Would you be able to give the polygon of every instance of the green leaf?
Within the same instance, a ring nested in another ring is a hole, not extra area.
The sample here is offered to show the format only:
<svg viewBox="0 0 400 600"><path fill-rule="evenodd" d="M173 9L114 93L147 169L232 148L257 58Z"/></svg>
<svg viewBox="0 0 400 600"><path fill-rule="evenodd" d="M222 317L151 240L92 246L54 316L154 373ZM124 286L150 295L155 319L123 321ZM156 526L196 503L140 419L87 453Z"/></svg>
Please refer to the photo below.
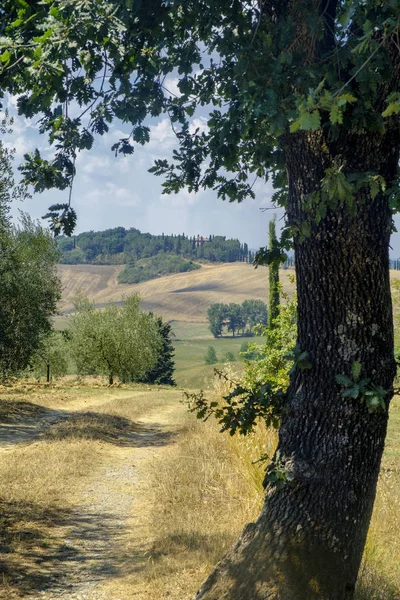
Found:
<svg viewBox="0 0 400 600"><path fill-rule="evenodd" d="M300 130L300 120L298 117L290 126L290 133L294 133Z"/></svg>
<svg viewBox="0 0 400 600"><path fill-rule="evenodd" d="M352 372L353 380L356 382L358 382L361 372L362 368L361 362L356 361L352 363Z"/></svg>
<svg viewBox="0 0 400 600"><path fill-rule="evenodd" d="M339 106L336 104L334 104L331 109L330 112L330 120L332 124L342 124L343 122L343 113Z"/></svg>
<svg viewBox="0 0 400 600"><path fill-rule="evenodd" d="M7 50L5 50L0 56L0 61L5 64L7 64L10 62L11 58L11 53Z"/></svg>
<svg viewBox="0 0 400 600"><path fill-rule="evenodd" d="M344 375L336 375L335 378L337 383L344 386L348 387L352 385L353 382L346 376Z"/></svg>
<svg viewBox="0 0 400 600"><path fill-rule="evenodd" d="M319 110L315 109L314 111L310 112L301 112L299 119L300 123L300 129L305 130L310 130L315 131L319 129L321 125L321 119Z"/></svg>
<svg viewBox="0 0 400 600"><path fill-rule="evenodd" d="M385 118L389 117L395 114L399 114L400 112L400 102L399 100L395 102L390 102L386 109L382 112L382 116Z"/></svg>

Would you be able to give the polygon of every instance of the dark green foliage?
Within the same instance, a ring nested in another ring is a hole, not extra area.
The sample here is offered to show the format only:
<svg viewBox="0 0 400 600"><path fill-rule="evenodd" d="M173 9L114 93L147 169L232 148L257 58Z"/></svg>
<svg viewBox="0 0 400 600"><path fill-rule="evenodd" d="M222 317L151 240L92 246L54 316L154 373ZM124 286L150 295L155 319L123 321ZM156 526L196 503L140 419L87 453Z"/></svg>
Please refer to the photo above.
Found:
<svg viewBox="0 0 400 600"><path fill-rule="evenodd" d="M253 348L254 346L255 345L248 342L244 342L241 344L240 351L240 355L247 360L254 360L259 354L259 352Z"/></svg>
<svg viewBox="0 0 400 600"><path fill-rule="evenodd" d="M216 338L222 335L224 327L233 334L233 338L238 331L243 332L248 325L248 335L252 335L252 328L259 323L263 325L267 323L268 313L266 304L260 300L249 299L244 301L241 305L233 303L228 304L216 303L210 306L207 312L207 316L209 323L210 330Z"/></svg>
<svg viewBox="0 0 400 600"><path fill-rule="evenodd" d="M40 346L51 329L51 318L55 315L58 301L62 292L56 270L58 254L54 241L47 231L23 214L19 227L12 227L9 215L10 203L14 200L20 200L26 198L26 190L20 186L15 186L12 171L12 163L13 153L5 148L0 141L0 373L2 377L17 374L26 368L32 355ZM5 132L10 124L6 116L0 125L0 132Z"/></svg>
<svg viewBox="0 0 400 600"><path fill-rule="evenodd" d="M276 2L264 9L259 3L195 0L164 2L153 0L145 6L133 0L86 0L82 2L51 0L45 2L5 0L2 4L2 37L0 49L0 90L17 95L19 113L30 118L40 115L40 132L47 134L56 152L45 160L38 151L26 155L21 173L37 192L56 186L62 190L72 185L77 153L92 147L94 136L106 133L114 119L122 119L132 130L111 147L115 156L133 154L135 145L147 144L151 135L145 118L168 114L176 129L178 147L171 162L159 158L151 171L164 177L164 192L171 194L185 188L195 192L203 188L215 189L219 197L231 201L254 197L254 176L273 181L275 203L287 205L288 183L282 141L288 134L324 130L324 140L339 140L341 130L382 132L393 124L400 111L400 94L398 90L396 35L400 8L397 0L346 0L330 3L332 13L303 0L294 8L286 2ZM374 195L383 187L378 173L361 174L348 172L339 165L328 168L320 190L313 199L311 211L316 219L324 219L327 211L339 200L351 205L351 194L357 185L364 185ZM210 107L207 130L191 131L190 122L198 107ZM177 76L180 95L171 95L163 83L169 74ZM291 223L290 235L308 235L304 221ZM394 209L399 205L398 187L388 181ZM75 101L82 112L72 119L68 105Z"/></svg>
<svg viewBox="0 0 400 600"><path fill-rule="evenodd" d="M235 362L236 360L234 353L230 351L227 351L225 354L224 358L225 362Z"/></svg>
<svg viewBox="0 0 400 600"><path fill-rule="evenodd" d="M248 300L245 300L242 304L245 319L251 333L254 326L258 324L266 324L268 320L268 311L265 302L259 300L252 299Z"/></svg>
<svg viewBox="0 0 400 600"><path fill-rule="evenodd" d="M142 375L134 379L134 381L144 383L176 386L176 383L173 378L173 374L175 370L174 353L174 348L171 339L171 325L168 323L164 323L161 317L156 317L156 324L162 341L161 346L158 351L157 361L154 367Z"/></svg>
<svg viewBox="0 0 400 600"><path fill-rule="evenodd" d="M209 346L206 354L204 358L205 362L205 364L209 365L214 364L218 362L216 352L214 347L213 346Z"/></svg>
<svg viewBox="0 0 400 600"><path fill-rule="evenodd" d="M142 259L132 264L127 265L118 276L118 283L134 284L170 274L187 272L199 269L200 265L184 259L175 255L162 253L150 258Z"/></svg>
<svg viewBox="0 0 400 600"><path fill-rule="evenodd" d="M268 321L269 330L273 328L279 311L280 298L279 279L279 272L280 260L274 260L268 265L269 273L269 298ZM269 250L272 255L278 246L276 232L276 221L274 219L269 222Z"/></svg>
<svg viewBox="0 0 400 600"><path fill-rule="evenodd" d="M225 321L227 316L227 305L222 303L215 303L209 307L207 313L207 317L209 321L210 330L214 336L214 337L218 337L222 335L223 326L225 325Z"/></svg>
<svg viewBox="0 0 400 600"><path fill-rule="evenodd" d="M57 303L61 296L61 288L56 269L58 255L52 236L25 216L19 228L11 228L0 233L0 369L3 376L15 374L26 368L32 355L41 344L43 337L51 331L51 319L56 313Z"/></svg>
<svg viewBox="0 0 400 600"><path fill-rule="evenodd" d="M224 236L211 236L204 238L199 236L191 238L184 234L172 235L153 235L149 233L142 233L134 228L127 230L121 226L113 229L97 232L87 232L77 235L72 242L70 238L62 236L57 238L57 244L62 254L61 263L68 264L86 263L105 264L123 264L148 258L161 254L174 254L190 260L200 258L213 262L222 262L249 261L249 254L247 244L241 244L238 240L228 239ZM60 226L60 219L58 211L50 211L54 230Z"/></svg>
<svg viewBox="0 0 400 600"><path fill-rule="evenodd" d="M227 312L226 323L228 331L232 331L232 336L235 337L235 333L241 330L243 331L245 327L246 323L244 311L242 306L234 303L230 303L227 308Z"/></svg>
<svg viewBox="0 0 400 600"><path fill-rule="evenodd" d="M212 414L221 426L221 432L227 431L232 435L238 433L245 435L253 431L258 420L262 418L268 426L278 427L279 425L285 397L285 391L281 389L277 390L268 383L263 384L257 383L251 390L240 382L231 380L225 373L215 370L218 376L231 384L233 391L224 397L224 404L220 405L215 401L210 401L204 396L203 391L196 393L185 393L190 411L196 413L197 418L207 420Z"/></svg>

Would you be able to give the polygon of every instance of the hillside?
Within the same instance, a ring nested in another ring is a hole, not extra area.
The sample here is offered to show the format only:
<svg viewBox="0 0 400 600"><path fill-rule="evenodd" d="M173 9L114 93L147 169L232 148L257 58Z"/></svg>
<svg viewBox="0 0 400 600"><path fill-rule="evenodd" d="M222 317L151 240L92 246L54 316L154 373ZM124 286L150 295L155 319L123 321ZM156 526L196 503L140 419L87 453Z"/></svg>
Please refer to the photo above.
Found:
<svg viewBox="0 0 400 600"><path fill-rule="evenodd" d="M179 273L133 285L125 284L118 284L118 274L123 269L123 265L58 265L63 287L63 296L60 311L65 314L71 311L73 299L80 290L99 306L115 301L119 301L125 296L138 292L142 298L142 306L144 310L151 310L169 320L200 322L206 321L206 311L209 305L216 302L235 302L240 303L247 298L266 300L268 296L268 277L266 268L255 269L252 265L244 263L229 263L225 264L205 264L199 270L186 273ZM287 275L293 272L292 268L281 272L281 280L285 290L290 291L294 288L289 282Z"/></svg>
<svg viewBox="0 0 400 600"><path fill-rule="evenodd" d="M254 255L249 249L247 243L242 244L238 239L226 239L226 236L216 236L212 235L205 237L199 235L191 237L184 234L172 235L155 235L148 233L144 233L134 228L126 229L122 227L96 232L92 231L79 234L72 238L61 236L57 238L57 244L61 254L61 263L66 264L103 264L101 265L135 263L140 260L163 254L174 254L190 260L202 259L212 262L252 262Z"/></svg>

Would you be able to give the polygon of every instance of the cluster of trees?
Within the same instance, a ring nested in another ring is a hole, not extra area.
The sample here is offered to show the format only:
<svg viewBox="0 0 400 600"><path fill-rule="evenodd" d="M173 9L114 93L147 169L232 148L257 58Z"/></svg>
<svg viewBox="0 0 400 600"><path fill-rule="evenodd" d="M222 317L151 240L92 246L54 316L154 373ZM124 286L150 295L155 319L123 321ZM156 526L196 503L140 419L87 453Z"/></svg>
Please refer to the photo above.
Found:
<svg viewBox="0 0 400 600"><path fill-rule="evenodd" d="M152 314L141 311L139 307L140 301L139 296L132 296L118 304L112 304L99 311L86 297L78 297L75 302L76 312L69 317L69 329L62 331L52 331L43 341L31 358L29 364L29 372L38 378L45 377L47 381L65 375L70 368L79 375L103 375L107 377L110 385L114 383L116 377L124 383L137 382L153 384L176 385L173 376L175 368L174 358L174 350L171 339L171 326Z"/></svg>
<svg viewBox="0 0 400 600"><path fill-rule="evenodd" d="M224 328L231 332L233 337L235 337L235 333L239 332L243 333L247 331L247 335L252 335L253 327L258 324L266 324L268 320L268 311L267 306L262 300L247 299L241 304L231 303L227 304L221 303L215 303L210 306L207 311L207 315L210 330L215 337L219 337L223 335Z"/></svg>
<svg viewBox="0 0 400 600"><path fill-rule="evenodd" d="M170 274L175 273L188 272L194 270L199 269L200 265L192 261L173 254L160 253L152 257L143 259L125 266L118 276L118 283L134 284Z"/></svg>
<svg viewBox="0 0 400 600"><path fill-rule="evenodd" d="M174 365L172 344L170 339L171 329L169 324L163 323L161 318L140 310L140 297L134 294L119 304L112 304L99 311L87 298L78 298L75 305L76 311L70 318L70 326L69 335L72 355L79 374L107 375L110 386L117 376L122 382L142 382L175 385L173 378Z"/></svg>
<svg viewBox="0 0 400 600"><path fill-rule="evenodd" d="M93 263L98 264L117 264L134 263L138 260L155 256L159 254L173 254L189 259L202 259L214 262L252 262L255 254L249 250L247 244L235 239L228 239L224 236L188 236L183 233L176 235L153 235L149 233L141 233L138 229L118 227L98 232L85 232L71 238L63 236L57 237L57 243L61 253L61 262L67 264Z"/></svg>

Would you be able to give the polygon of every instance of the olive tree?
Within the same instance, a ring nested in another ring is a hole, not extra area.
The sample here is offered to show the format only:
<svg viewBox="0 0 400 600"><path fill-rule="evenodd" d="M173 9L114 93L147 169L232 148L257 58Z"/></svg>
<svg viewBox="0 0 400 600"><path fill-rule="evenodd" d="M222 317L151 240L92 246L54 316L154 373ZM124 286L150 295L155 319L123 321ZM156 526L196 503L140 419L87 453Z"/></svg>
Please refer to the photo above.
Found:
<svg viewBox="0 0 400 600"><path fill-rule="evenodd" d="M155 321L151 315L140 310L140 299L136 294L128 298L120 305L112 304L103 309L99 310L86 299L79 299L76 305L77 311L70 319L71 350L79 373L83 374L87 373L107 376L110 385L114 383L114 379L117 375L123 382L139 380L148 371L155 366L161 346L161 337Z"/></svg>

